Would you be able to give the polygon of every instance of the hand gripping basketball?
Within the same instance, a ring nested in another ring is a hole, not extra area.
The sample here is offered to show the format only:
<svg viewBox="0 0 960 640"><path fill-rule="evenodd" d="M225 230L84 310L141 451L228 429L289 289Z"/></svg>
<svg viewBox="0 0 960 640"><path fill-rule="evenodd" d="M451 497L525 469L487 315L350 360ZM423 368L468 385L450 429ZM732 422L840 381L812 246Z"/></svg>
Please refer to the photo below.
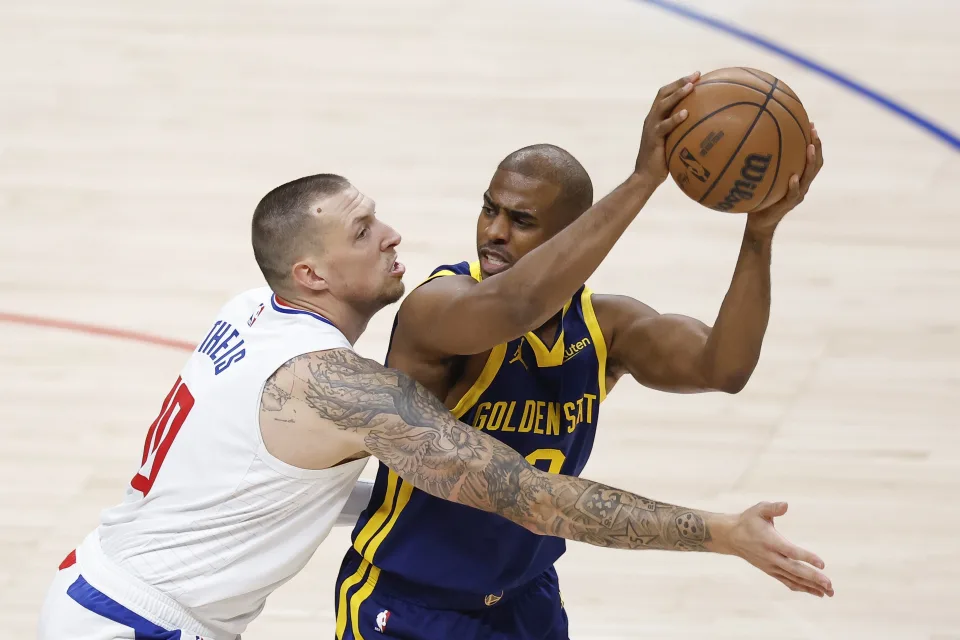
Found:
<svg viewBox="0 0 960 640"><path fill-rule="evenodd" d="M787 194L779 201L763 209L748 213L748 226L754 231L771 232L784 216L803 201L813 181L823 166L822 144L814 124L810 123L811 136L813 143L807 146L806 163L802 176L792 175L789 180Z"/></svg>
<svg viewBox="0 0 960 640"><path fill-rule="evenodd" d="M635 166L635 172L649 178L657 185L662 184L668 175L665 138L687 118L687 110L681 110L671 116L672 111L685 97L689 95L700 76L699 71L664 86L660 89L644 122L642 138Z"/></svg>

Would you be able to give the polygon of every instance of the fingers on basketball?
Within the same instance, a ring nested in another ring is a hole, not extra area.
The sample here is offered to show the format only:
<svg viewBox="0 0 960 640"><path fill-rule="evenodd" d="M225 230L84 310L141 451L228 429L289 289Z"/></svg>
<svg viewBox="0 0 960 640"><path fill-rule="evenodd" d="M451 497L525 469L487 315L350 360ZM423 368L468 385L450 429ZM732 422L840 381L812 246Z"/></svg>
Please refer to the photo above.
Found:
<svg viewBox="0 0 960 640"><path fill-rule="evenodd" d="M675 114L665 119L656 126L656 131L658 136L663 137L667 136L687 118L688 114L687 110L680 110Z"/></svg>
<svg viewBox="0 0 960 640"><path fill-rule="evenodd" d="M797 201L802 199L803 195L801 191L801 179L795 175L791 177L788 187L787 200L793 202Z"/></svg>
<svg viewBox="0 0 960 640"><path fill-rule="evenodd" d="M693 83L687 83L660 100L658 104L658 111L661 117L667 117L682 100L689 95L693 88Z"/></svg>
<svg viewBox="0 0 960 640"><path fill-rule="evenodd" d="M686 85L686 84L694 82L699 78L701 72L698 71L678 79L662 87L659 91L656 98L656 102L660 102L664 98L672 94Z"/></svg>

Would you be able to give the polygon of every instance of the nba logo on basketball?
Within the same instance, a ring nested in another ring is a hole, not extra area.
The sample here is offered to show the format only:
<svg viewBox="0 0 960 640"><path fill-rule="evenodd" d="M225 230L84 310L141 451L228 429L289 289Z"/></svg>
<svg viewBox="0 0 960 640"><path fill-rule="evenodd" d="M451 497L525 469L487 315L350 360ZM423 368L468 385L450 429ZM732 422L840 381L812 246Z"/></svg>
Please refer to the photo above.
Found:
<svg viewBox="0 0 960 640"><path fill-rule="evenodd" d="M255 313L251 315L248 321L248 327L253 325L254 323L262 312L265 304L261 303Z"/></svg>

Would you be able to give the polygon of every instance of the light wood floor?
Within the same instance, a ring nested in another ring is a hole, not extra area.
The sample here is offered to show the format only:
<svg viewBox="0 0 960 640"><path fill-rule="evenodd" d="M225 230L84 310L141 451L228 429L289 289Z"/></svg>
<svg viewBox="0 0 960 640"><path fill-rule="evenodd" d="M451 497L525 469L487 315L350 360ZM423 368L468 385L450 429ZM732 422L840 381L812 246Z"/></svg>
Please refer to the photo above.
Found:
<svg viewBox="0 0 960 640"><path fill-rule="evenodd" d="M801 95L824 140L826 166L808 198L782 225L775 241L772 318L760 366L741 395L672 396L623 382L610 398L587 475L663 500L717 510L740 510L762 499L790 501L779 529L824 557L838 594L830 601L792 593L739 560L717 556L612 551L574 544L558 565L574 639L655 638L960 638L960 210L960 153L911 123L795 63L646 4L621 0L234 1L0 0L0 311L138 330L191 342L200 339L217 307L236 291L261 284L247 239L250 214L261 194L285 180L322 170L343 173L377 200L379 213L405 235L400 251L412 285L438 263L470 258L480 196L502 155L535 141L559 144L580 157L602 195L629 174L649 102L659 86L692 70L749 64L780 76ZM175 349L4 321L0 332L0 638L32 638L40 599L59 561L96 522L100 509L120 499L151 419L185 356ZM957 131L960 127L958 4L950 0L699 0L690 3L835 67ZM590 283L598 291L630 294L663 311L685 313L712 322L732 274L744 218L698 208L668 180ZM244 638L332 638L333 579L349 536L343 528L330 537L303 573L276 593ZM357 347L381 360L392 315L381 313Z"/></svg>

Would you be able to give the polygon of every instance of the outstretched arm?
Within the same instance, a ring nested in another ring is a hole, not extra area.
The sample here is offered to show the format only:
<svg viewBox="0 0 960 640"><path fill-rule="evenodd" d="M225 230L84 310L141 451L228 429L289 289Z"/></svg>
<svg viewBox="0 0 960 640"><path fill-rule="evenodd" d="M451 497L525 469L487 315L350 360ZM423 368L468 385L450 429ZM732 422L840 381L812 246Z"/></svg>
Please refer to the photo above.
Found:
<svg viewBox="0 0 960 640"><path fill-rule="evenodd" d="M683 315L661 314L634 299L618 296L595 296L596 312L608 340L608 372L615 378L628 372L641 384L664 391L683 392L720 391L736 393L743 389L757 365L770 314L772 238L777 225L785 215L802 201L823 163L821 143L815 129L811 129L813 144L808 147L807 164L802 177L792 176L787 195L779 202L764 210L749 214L734 275L713 327Z"/></svg>
<svg viewBox="0 0 960 640"><path fill-rule="evenodd" d="M283 366L272 378L264 394L261 421L265 442L270 449L271 424L296 430L302 449L317 438L329 446L349 444L371 453L412 485L437 497L498 514L538 534L556 536L604 547L712 552L739 555L792 588L820 595L833 592L828 579L810 565L824 566L816 556L789 543L777 534L768 517L748 511L738 516L718 514L659 502L586 479L545 473L528 464L514 449L456 420L436 397L406 375L361 357L349 350L340 349L300 356ZM282 410L274 411L273 388L286 389Z"/></svg>
<svg viewBox="0 0 960 640"><path fill-rule="evenodd" d="M401 305L399 329L406 339L442 357L480 353L538 327L556 313L597 268L629 225L667 176L664 140L686 117L686 110L671 115L675 106L690 93L700 75L693 74L661 88L644 123L642 139L634 170L626 180L560 232L519 260L508 270L478 282L466 276L440 278L419 287ZM462 331L464 325L470 325L470 331Z"/></svg>

